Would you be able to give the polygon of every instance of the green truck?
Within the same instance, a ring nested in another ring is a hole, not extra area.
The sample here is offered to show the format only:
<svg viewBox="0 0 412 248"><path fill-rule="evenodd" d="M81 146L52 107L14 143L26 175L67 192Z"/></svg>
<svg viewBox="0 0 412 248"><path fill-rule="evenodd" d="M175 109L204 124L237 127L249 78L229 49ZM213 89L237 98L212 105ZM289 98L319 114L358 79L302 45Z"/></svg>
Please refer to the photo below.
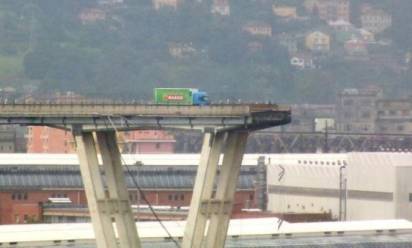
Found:
<svg viewBox="0 0 412 248"><path fill-rule="evenodd" d="M198 89L188 88L154 88L154 98L155 104L164 105L198 105L196 106L208 105L209 103L208 97L206 92L200 91Z"/></svg>

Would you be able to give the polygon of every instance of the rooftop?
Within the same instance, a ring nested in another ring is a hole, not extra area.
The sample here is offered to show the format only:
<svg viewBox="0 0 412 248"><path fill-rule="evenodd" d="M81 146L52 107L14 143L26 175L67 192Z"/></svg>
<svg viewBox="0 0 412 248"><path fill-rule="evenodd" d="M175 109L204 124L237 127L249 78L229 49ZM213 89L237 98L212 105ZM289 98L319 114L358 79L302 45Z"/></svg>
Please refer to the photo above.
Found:
<svg viewBox="0 0 412 248"><path fill-rule="evenodd" d="M283 222L280 226L278 218L261 218L259 219L244 219L230 220L226 247L285 247L289 248L296 247L390 247L409 247L412 240L412 223L405 220L390 220L368 221L342 222L296 223ZM44 224L22 225L8 225L0 226L0 244L4 247L10 247L13 242L13 247L23 247L28 241L33 248L36 244L44 248L53 245L53 247L94 247L92 225L88 223L74 224ZM170 241L158 222L137 222L139 235L143 242L143 247L174 247L174 244ZM182 237L186 221L170 221L163 223L172 236L178 239Z"/></svg>
<svg viewBox="0 0 412 248"><path fill-rule="evenodd" d="M25 167L14 166L0 168L0 189L3 191L21 189L36 189L59 188L74 189L83 188L82 180L79 167L75 166L66 166L62 168L55 168ZM193 166L189 167L180 167L176 168L161 166L144 166L137 168L131 165L130 170L130 174L125 172L126 183L129 188L135 188L133 178L138 182L140 187L144 189L171 189L192 190L193 188L197 168ZM238 190L249 190L254 188L254 183L256 174L256 170L251 170L247 168L242 168L240 175L238 185Z"/></svg>

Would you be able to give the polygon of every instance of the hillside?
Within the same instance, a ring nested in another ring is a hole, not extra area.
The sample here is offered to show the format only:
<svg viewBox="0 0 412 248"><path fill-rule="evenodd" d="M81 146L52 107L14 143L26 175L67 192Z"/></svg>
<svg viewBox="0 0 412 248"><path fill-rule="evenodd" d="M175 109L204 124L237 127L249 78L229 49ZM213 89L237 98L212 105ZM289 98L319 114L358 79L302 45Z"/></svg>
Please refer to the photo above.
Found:
<svg viewBox="0 0 412 248"><path fill-rule="evenodd" d="M153 87L196 87L208 91L214 101L227 100L293 102L333 102L337 91L347 87L356 87L373 84L383 87L390 94L396 95L410 89L411 69L401 61L405 53L410 50L407 42L395 34L408 28L393 24L397 29L390 29L377 36L377 40L387 41L393 38L394 43L368 45L368 54L361 57L348 56L345 52L344 43L339 41L341 34L331 29L327 22L318 17L317 13L305 8L301 1L238 0L230 2L230 16L213 12L213 1L184 1L175 6L162 6L157 9L153 1L126 1L115 4L107 4L94 0L43 0L21 1L4 0L0 2L0 32L7 35L0 35L0 87L14 86L20 92L34 88L39 92L72 91L85 95L123 99L137 99L150 100ZM306 47L305 38L308 33L320 30L331 36L331 51L319 53L311 51ZM273 13L273 4L296 7L298 18L285 18ZM311 68L292 66L291 59L297 56L309 56L313 64ZM283 40L291 35L296 43L296 51L292 50ZM393 22L405 22L406 13L400 13L400 18L394 18ZM378 6L392 13L389 5ZM354 1L352 8L359 8ZM400 39L403 45L398 45Z"/></svg>

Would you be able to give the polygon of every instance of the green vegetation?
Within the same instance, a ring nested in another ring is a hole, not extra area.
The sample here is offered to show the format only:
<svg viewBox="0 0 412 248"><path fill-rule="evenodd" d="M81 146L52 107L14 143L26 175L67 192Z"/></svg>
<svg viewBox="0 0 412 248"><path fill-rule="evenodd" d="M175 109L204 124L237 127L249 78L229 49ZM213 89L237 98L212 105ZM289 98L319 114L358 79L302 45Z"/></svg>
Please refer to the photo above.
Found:
<svg viewBox="0 0 412 248"><path fill-rule="evenodd" d="M298 71L290 67L288 50L277 43L276 34L283 32L303 33L319 25L319 20L283 22L272 15L271 1L260 1L240 0L232 1L231 17L216 16L210 13L211 1L185 1L177 12L167 7L155 12L150 1L126 1L122 7L104 7L105 19L83 23L78 18L82 10L97 7L96 0L1 0L0 5L0 76L1 85L13 83L13 77L28 84L39 81L39 92L68 90L88 95L121 99L135 99L150 100L154 87L193 87L208 91L212 101L227 100L294 102L331 102L339 88L360 86L371 83L394 86L392 71L384 66L372 67L363 63L344 62L339 56L321 60L321 70ZM243 26L251 21L271 24L274 37L253 37L242 30ZM179 59L171 56L168 49L174 46L185 46L189 48ZM400 27L393 32L398 33L396 41L400 42L400 32L404 29ZM411 22L402 19L404 28L408 29ZM293 1L302 13L301 1ZM402 43L405 48L412 43L411 39ZM277 1L283 3L291 1Z"/></svg>

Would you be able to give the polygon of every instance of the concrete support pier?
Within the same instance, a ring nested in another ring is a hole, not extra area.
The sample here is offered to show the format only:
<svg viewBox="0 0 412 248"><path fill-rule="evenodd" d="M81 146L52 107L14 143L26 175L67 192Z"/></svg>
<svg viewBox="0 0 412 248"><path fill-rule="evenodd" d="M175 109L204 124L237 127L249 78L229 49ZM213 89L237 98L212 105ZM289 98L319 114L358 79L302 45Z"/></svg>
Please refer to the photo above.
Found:
<svg viewBox="0 0 412 248"><path fill-rule="evenodd" d="M205 133L200 162L197 174L188 217L184 235L182 247L187 248L211 247L216 248L224 247L228 226L233 205L234 195L239 176L240 168L248 135L248 132L244 131L238 132L233 131L214 134L210 133ZM218 170L218 164L222 149L224 154L222 166L221 166L215 194L213 194L215 180Z"/></svg>
<svg viewBox="0 0 412 248"><path fill-rule="evenodd" d="M115 131L95 132L85 132L79 127L73 127L73 133L75 140L80 163L81 173L84 185L96 239L97 247L102 248L141 248L134 219L130 205L127 188L123 172L119 150L117 144ZM102 158L103 166L100 166L98 161L96 141ZM103 169L107 185L107 191L102 179L101 171Z"/></svg>

